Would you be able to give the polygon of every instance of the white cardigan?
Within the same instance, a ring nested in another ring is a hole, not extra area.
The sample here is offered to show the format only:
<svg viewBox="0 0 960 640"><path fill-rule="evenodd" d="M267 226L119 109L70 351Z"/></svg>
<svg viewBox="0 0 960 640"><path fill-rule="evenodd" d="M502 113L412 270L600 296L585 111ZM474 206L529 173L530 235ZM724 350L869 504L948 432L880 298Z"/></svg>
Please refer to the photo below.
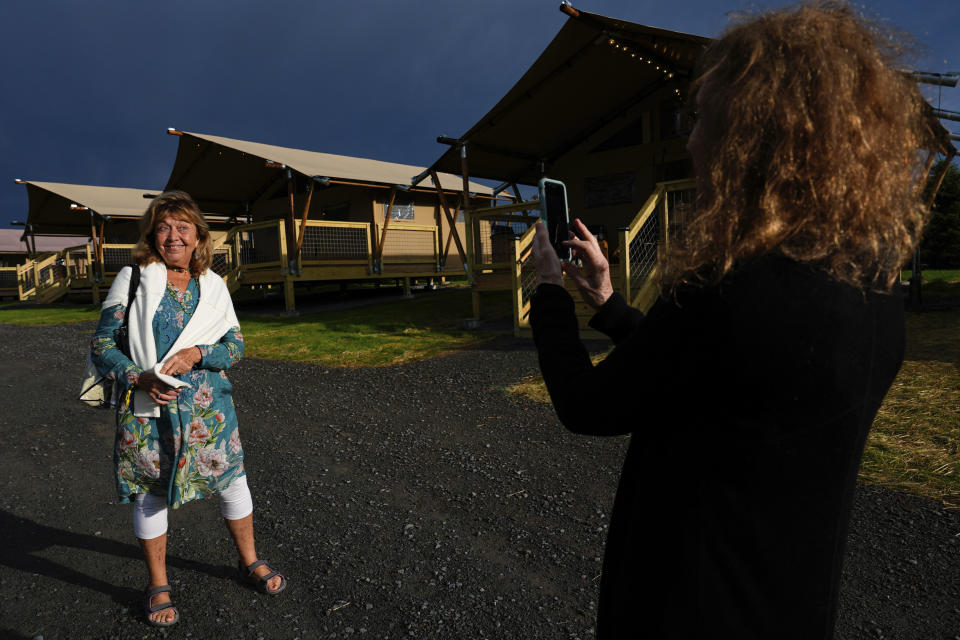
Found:
<svg viewBox="0 0 960 640"><path fill-rule="evenodd" d="M141 276L135 299L127 311L131 361L145 371L152 370L163 381L173 387L189 386L176 378L159 373L168 358L185 348L198 345L216 344L230 328L239 325L228 289L222 278L209 270L199 276L200 298L195 311L163 360L158 361L152 326L154 316L164 295L167 281L166 264L158 261L141 268ZM103 304L103 309L119 304L126 306L132 267L124 267L117 275ZM160 417L160 408L144 390L137 390L134 399L135 415L139 417Z"/></svg>

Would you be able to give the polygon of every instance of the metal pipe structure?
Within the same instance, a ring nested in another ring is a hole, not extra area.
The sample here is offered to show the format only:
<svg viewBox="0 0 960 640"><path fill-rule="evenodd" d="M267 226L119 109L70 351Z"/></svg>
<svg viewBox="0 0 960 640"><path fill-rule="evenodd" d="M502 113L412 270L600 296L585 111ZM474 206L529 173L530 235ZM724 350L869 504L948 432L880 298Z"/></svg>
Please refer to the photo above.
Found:
<svg viewBox="0 0 960 640"><path fill-rule="evenodd" d="M939 73L909 70L903 70L905 74L919 83L934 85L939 86L956 87L960 81L960 73L956 72L943 73Z"/></svg>
<svg viewBox="0 0 960 640"><path fill-rule="evenodd" d="M947 110L943 109L933 108L932 110L934 115L938 118L953 121L960 122L960 112Z"/></svg>

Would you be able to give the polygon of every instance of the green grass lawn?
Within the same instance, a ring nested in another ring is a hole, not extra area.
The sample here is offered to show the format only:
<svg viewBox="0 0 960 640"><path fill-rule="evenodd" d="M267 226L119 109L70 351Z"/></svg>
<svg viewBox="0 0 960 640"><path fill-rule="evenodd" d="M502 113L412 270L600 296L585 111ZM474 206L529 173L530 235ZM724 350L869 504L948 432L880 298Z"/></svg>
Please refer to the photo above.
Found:
<svg viewBox="0 0 960 640"><path fill-rule="evenodd" d="M28 307L19 306L19 302L13 304L18 305L13 308L9 305L0 306L0 323L9 324L41 326L42 325L60 324L99 320L100 305L32 305Z"/></svg>
<svg viewBox="0 0 960 640"><path fill-rule="evenodd" d="M934 295L960 295L960 270L922 270L922 277L923 284L922 289L923 294ZM905 270L901 272L901 278L903 282L909 281L912 275L912 270Z"/></svg>
<svg viewBox="0 0 960 640"><path fill-rule="evenodd" d="M461 321L472 313L470 289L454 288L432 294L420 295L412 299L389 302L340 311L302 315L294 317L241 314L240 319L244 335L247 357L316 363L331 366L381 366L421 359L464 348L489 340L497 334L487 331L468 331L461 328ZM27 308L0 308L0 323L27 325L44 325L98 320L99 306L59 305L38 305ZM483 294L484 316L489 319L509 318L511 310L508 294Z"/></svg>
<svg viewBox="0 0 960 640"><path fill-rule="evenodd" d="M461 328L461 321L471 314L470 290L461 289L342 311L289 317L241 316L247 357L318 363L330 366L381 366L417 360L468 347L491 339L495 334L483 331L468 331ZM484 297L485 315L492 318L510 316L511 308L507 295Z"/></svg>

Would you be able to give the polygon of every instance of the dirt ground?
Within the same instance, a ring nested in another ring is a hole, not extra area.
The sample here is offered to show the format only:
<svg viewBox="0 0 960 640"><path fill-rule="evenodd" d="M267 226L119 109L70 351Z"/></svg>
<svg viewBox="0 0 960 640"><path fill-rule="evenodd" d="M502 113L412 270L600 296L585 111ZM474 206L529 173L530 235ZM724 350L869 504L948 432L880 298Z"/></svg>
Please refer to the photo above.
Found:
<svg viewBox="0 0 960 640"><path fill-rule="evenodd" d="M627 439L587 438L566 433L549 407L505 395L503 386L537 370L530 341L502 338L476 350L390 368L348 370L247 359L231 371L253 496L259 553L289 577L290 587L276 599L256 593L237 579L235 555L213 500L190 504L172 513L168 567L182 623L164 632L143 622L140 598L146 580L127 505L117 505L112 478L113 415L78 405L74 397L92 324L41 327L0 326L0 637L13 639L186 638L592 638L599 572L608 516ZM858 491L841 591L837 639L960 639L960 515L931 502L864 486Z"/></svg>

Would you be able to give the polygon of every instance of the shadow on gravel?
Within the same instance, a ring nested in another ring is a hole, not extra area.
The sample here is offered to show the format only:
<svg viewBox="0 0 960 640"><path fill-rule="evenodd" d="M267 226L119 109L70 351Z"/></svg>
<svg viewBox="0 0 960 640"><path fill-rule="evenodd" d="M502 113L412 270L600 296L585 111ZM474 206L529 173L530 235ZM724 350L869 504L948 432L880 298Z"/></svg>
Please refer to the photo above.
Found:
<svg viewBox="0 0 960 640"><path fill-rule="evenodd" d="M40 524L0 509L0 531L4 532L4 540L0 548L0 563L13 569L33 574L38 574L83 588L97 590L112 598L117 604L140 608L141 591L112 584L96 576L87 574L65 565L47 559L35 554L52 547L67 547L75 549L78 554L92 552L120 557L143 562L141 550L136 546L96 536L71 532ZM219 578L235 578L236 571L224 566L217 566L167 555L167 565L206 574ZM0 637L11 637L0 633Z"/></svg>

